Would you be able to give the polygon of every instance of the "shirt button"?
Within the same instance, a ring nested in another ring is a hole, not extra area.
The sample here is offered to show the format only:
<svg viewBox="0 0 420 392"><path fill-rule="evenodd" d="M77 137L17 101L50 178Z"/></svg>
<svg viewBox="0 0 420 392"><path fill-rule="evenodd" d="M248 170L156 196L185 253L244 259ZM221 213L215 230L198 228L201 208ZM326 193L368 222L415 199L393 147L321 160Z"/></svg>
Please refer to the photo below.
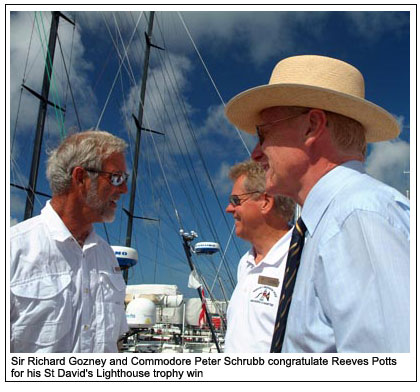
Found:
<svg viewBox="0 0 420 392"><path fill-rule="evenodd" d="M87 288L85 288L84 291L85 294L88 294L89 293L89 289Z"/></svg>
<svg viewBox="0 0 420 392"><path fill-rule="evenodd" d="M89 330L90 326L88 325L84 325L83 328L84 332L85 331Z"/></svg>

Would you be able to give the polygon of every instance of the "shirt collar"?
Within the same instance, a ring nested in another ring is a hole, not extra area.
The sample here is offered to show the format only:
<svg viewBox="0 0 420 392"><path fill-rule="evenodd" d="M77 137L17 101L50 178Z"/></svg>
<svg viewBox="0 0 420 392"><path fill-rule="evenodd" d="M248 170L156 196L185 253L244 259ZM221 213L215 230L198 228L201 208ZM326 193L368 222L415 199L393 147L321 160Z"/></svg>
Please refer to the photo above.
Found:
<svg viewBox="0 0 420 392"><path fill-rule="evenodd" d="M256 266L255 261L255 252L253 248L249 251L247 261L254 267L259 266L263 264L268 265L273 265L278 262L279 258L280 250L284 246L287 254L287 249L289 248L289 244L291 237L293 229L291 229L276 242L262 260Z"/></svg>
<svg viewBox="0 0 420 392"><path fill-rule="evenodd" d="M309 235L312 235L321 219L324 213L335 196L346 184L347 180L351 177L365 172L362 162L354 160L343 163L342 165L336 167L321 178L313 187L310 191L303 205L301 216L307 228Z"/></svg>
<svg viewBox="0 0 420 392"><path fill-rule="evenodd" d="M70 238L74 238L72 234L68 229L60 217L51 205L51 200L48 200L45 206L41 211L41 215L44 221L47 226L50 233L52 239L61 242L63 242ZM86 249L93 246L97 244L98 240L94 229L92 229L85 241L84 247L82 248Z"/></svg>
<svg viewBox="0 0 420 392"><path fill-rule="evenodd" d="M62 242L73 236L68 229L63 222L60 217L51 205L51 200L48 200L45 206L41 211L41 216L49 230L52 239Z"/></svg>
<svg viewBox="0 0 420 392"><path fill-rule="evenodd" d="M83 248L83 250L85 250L97 245L99 240L99 236L96 233L92 227L92 231L89 234L85 241Z"/></svg>

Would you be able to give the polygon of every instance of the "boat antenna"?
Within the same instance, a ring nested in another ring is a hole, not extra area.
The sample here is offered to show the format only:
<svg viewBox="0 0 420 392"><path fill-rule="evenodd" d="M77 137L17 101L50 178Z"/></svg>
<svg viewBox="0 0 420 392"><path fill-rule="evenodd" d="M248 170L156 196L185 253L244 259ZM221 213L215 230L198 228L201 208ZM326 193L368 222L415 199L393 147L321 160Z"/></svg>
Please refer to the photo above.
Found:
<svg viewBox="0 0 420 392"><path fill-rule="evenodd" d="M194 239L198 237L197 233L192 230L189 234L182 229L181 228L180 233L181 237L182 235L184 249L191 272L194 275L196 271L195 267L192 261L191 247L191 243ZM213 341L215 343L218 353L221 353L220 348L214 328L212 321L209 316L208 310L205 301L202 291L202 286L201 284L197 286L197 291L204 309L206 318L210 328Z"/></svg>

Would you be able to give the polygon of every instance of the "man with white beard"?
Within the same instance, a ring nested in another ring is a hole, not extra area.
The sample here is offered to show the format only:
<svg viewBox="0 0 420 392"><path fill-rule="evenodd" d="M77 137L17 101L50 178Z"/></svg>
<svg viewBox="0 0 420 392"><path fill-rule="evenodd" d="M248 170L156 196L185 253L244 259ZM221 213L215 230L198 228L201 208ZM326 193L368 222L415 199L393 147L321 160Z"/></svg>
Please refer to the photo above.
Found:
<svg viewBox="0 0 420 392"><path fill-rule="evenodd" d="M116 352L118 338L128 329L124 309L125 285L118 263L111 248L93 229L93 222L113 222L118 198L127 191L127 174L124 154L126 142L106 132L89 130L69 136L48 156L47 175L53 195L39 215L25 221L11 228L11 274L10 278L11 322L11 352Z"/></svg>

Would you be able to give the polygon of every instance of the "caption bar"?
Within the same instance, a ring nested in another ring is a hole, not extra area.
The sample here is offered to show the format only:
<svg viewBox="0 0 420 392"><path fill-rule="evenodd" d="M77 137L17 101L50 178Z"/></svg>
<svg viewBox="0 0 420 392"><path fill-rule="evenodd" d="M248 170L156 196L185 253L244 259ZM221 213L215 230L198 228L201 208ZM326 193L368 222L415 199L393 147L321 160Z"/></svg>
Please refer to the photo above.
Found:
<svg viewBox="0 0 420 392"><path fill-rule="evenodd" d="M67 356L58 357L40 356L20 356L14 355L10 357L9 370L9 381L73 381L90 380L94 381L123 380L184 381L193 381L209 379L207 371L217 368L230 372L235 368L257 368L266 370L267 368L281 367L287 369L295 367L362 367L369 366L380 367L397 365L397 360L391 357L345 358L336 356L326 357L316 357L312 356L289 358L279 356L261 357L263 356L245 358L228 356L218 357L212 357L194 356L185 358L177 356L160 358L133 355L122 357L89 357ZM210 377L214 375L212 371Z"/></svg>

